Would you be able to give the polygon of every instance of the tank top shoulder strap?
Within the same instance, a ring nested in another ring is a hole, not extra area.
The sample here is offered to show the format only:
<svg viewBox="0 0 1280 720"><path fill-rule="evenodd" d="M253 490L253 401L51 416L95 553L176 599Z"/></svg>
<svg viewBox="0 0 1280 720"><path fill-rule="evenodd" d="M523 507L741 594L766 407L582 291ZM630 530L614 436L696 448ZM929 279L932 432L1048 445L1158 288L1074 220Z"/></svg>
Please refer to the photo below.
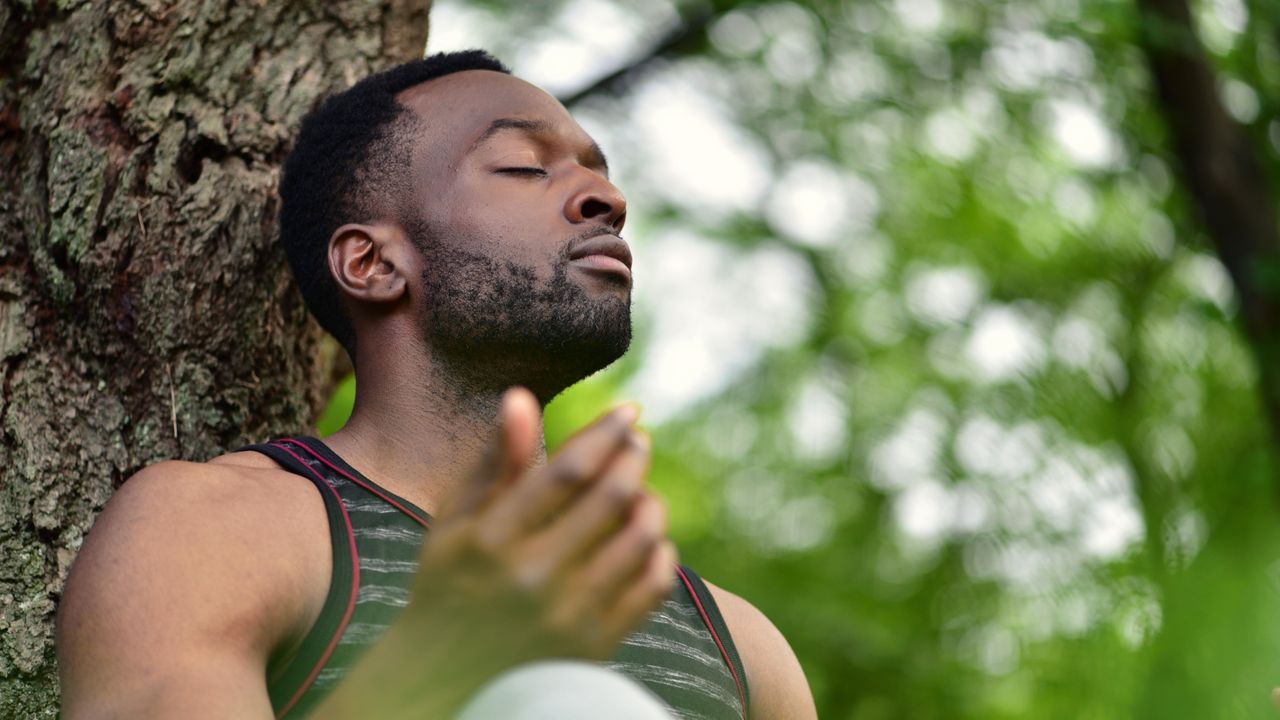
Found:
<svg viewBox="0 0 1280 720"><path fill-rule="evenodd" d="M677 565L677 582L683 584L692 597L702 619L707 627L734 679L742 705L744 718L749 716L749 691L745 670L733 639L715 600L702 578L691 568L685 565Z"/></svg>
<svg viewBox="0 0 1280 720"><path fill-rule="evenodd" d="M337 642L350 619L359 585L358 556L356 550L354 530L341 496L328 474L317 469L315 461L300 453L290 443L277 441L240 447L237 451L255 451L267 456L283 468L312 482L322 496L328 520L332 551L332 573L330 587L319 616L295 650L269 661L267 676L270 699L277 717L285 716L312 684L334 650Z"/></svg>

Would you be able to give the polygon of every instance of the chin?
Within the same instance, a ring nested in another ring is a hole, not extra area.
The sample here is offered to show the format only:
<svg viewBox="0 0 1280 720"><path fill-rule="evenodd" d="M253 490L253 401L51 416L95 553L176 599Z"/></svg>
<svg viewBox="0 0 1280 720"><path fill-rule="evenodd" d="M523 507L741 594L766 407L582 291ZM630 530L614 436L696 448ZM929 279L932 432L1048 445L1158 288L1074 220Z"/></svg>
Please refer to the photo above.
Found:
<svg viewBox="0 0 1280 720"><path fill-rule="evenodd" d="M544 406L569 387L613 364L628 351L631 340L631 322L627 313L602 326L594 325L589 333L567 331L575 329L561 324L552 329L543 324L539 333L537 327L507 328L510 332L481 336L434 338L433 349L461 390L481 396L499 393L514 385L527 387Z"/></svg>
<svg viewBox="0 0 1280 720"><path fill-rule="evenodd" d="M560 266L549 281L539 286L531 273L497 263L475 264L424 278L425 298L430 318L424 329L426 342L460 386L484 395L516 385L528 387L543 405L574 384L607 367L624 355L630 346L632 331L629 287L622 287L622 278L606 279L612 288L606 291L597 280L590 289L570 276L567 266Z"/></svg>
<svg viewBox="0 0 1280 720"><path fill-rule="evenodd" d="M507 386L518 384L527 387L544 406L570 387L607 368L623 356L629 348L631 338L629 326L625 335L612 337L606 342L563 348L553 355L544 355L541 362L529 362L523 369L524 382L509 382ZM526 360L534 360L532 353Z"/></svg>

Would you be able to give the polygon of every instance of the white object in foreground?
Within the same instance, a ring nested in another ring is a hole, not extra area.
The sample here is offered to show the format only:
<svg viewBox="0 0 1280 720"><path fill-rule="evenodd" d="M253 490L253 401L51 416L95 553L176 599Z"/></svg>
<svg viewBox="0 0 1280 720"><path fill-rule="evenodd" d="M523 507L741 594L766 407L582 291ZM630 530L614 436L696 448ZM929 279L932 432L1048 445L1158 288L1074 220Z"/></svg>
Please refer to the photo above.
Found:
<svg viewBox="0 0 1280 720"><path fill-rule="evenodd" d="M521 666L499 675L483 687L462 710L455 720L584 720L602 718L613 720L672 720L673 716L663 702L640 684L621 674L591 663L564 660L533 663Z"/></svg>

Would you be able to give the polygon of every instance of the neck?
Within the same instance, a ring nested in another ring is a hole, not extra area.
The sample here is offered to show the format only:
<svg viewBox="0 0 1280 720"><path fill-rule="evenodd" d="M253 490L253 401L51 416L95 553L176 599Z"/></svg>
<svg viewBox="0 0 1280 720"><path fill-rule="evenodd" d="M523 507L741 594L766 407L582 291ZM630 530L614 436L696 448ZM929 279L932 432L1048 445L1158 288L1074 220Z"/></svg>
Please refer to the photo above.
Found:
<svg viewBox="0 0 1280 720"><path fill-rule="evenodd" d="M444 499L468 482L479 480L472 476L497 433L496 421L503 387L494 383L479 385L448 371L445 363L436 362L422 353L410 353L391 350L389 344L379 344L380 353L358 352L356 378L357 396L351 417L342 429L325 440L327 444L350 464L378 484L406 498L434 515ZM539 442L532 464L539 465L545 462L545 442Z"/></svg>

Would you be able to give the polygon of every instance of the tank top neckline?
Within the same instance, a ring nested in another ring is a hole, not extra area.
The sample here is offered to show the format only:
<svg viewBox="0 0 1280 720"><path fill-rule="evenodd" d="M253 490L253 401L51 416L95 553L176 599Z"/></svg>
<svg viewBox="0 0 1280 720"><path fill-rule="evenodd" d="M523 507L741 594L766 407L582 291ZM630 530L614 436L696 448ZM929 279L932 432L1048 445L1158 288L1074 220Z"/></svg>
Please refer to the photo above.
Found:
<svg viewBox="0 0 1280 720"><path fill-rule="evenodd" d="M417 506L370 481L323 442L310 436L293 436L246 448L262 452L287 470L308 478L321 491L329 521L334 569L323 609L298 648L266 671L269 695L277 718L302 718L324 699L392 623L405 604L417 573L423 532L428 530L427 514ZM729 629L705 583L688 566L677 566L678 579L670 596L622 643L606 665L644 684L683 716L738 720L749 717L749 692L746 675Z"/></svg>
<svg viewBox="0 0 1280 720"><path fill-rule="evenodd" d="M414 503L393 492L368 478L334 451L320 439L310 436L295 436L294 440L299 441L306 445L325 460L332 464L339 473L353 476L357 483L368 487L378 494L382 494L395 501L394 505L417 521L431 524L432 516Z"/></svg>

